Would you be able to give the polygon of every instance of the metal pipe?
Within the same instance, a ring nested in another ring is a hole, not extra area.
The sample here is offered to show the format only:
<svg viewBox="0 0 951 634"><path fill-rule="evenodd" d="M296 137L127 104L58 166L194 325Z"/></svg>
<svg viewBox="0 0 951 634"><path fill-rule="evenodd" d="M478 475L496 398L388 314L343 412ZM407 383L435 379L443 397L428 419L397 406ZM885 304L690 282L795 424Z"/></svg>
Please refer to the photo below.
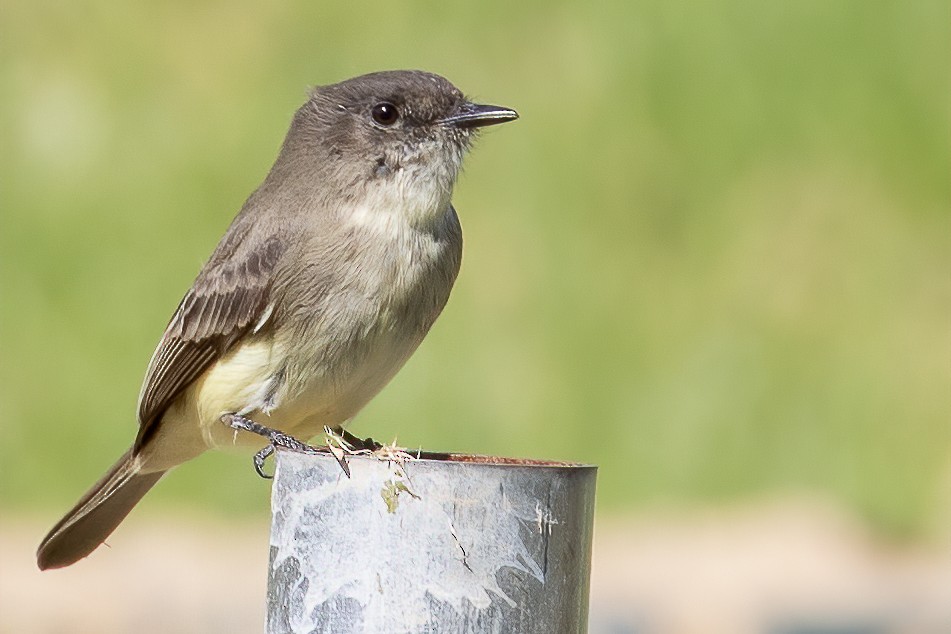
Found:
<svg viewBox="0 0 951 634"><path fill-rule="evenodd" d="M270 634L325 632L336 634L361 633L487 632L563 634L586 633L596 466L458 455L390 462L367 456L348 456L349 478L332 455L310 455L278 450L272 497L272 519L266 631Z"/></svg>

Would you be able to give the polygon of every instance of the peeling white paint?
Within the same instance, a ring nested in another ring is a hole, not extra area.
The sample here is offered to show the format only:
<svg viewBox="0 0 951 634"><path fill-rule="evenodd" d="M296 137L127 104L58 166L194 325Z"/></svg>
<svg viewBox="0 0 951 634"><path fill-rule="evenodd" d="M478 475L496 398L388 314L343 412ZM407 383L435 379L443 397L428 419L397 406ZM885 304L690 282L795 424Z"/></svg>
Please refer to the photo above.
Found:
<svg viewBox="0 0 951 634"><path fill-rule="evenodd" d="M363 632L414 632L431 621L432 598L459 611L470 608L487 609L495 597L513 608L517 601L500 588L498 574L507 568L525 573L544 585L543 567L532 556L523 538L547 532L558 522L540 499L518 499L518 492L506 490L496 475L455 480L453 490L446 490L446 480L424 469L414 471L412 461L403 466L371 460L352 460L350 479L341 472L330 478L318 470L304 471L299 481L275 487L272 497L273 520L271 542L276 549L272 564L275 570L293 558L301 567L298 589L303 591L303 606L297 619L290 624L294 632L312 632L312 610L328 601L349 598L359 603L363 612ZM393 484L402 481L410 491L400 491L395 509L390 513L384 496L393 494ZM398 630L391 621L393 613L402 615ZM345 561L346 570L327 571ZM417 538L406 541L407 533Z"/></svg>

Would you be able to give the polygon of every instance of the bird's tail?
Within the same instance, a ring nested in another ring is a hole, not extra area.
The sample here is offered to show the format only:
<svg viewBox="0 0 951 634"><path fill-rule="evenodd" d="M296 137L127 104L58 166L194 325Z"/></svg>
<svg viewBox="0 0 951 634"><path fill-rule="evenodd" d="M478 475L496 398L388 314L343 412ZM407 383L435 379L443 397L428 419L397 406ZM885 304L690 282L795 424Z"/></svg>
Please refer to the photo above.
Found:
<svg viewBox="0 0 951 634"><path fill-rule="evenodd" d="M136 504L163 475L165 471L142 473L130 449L118 461L79 501L51 530L39 546L37 553L37 563L41 570L67 566L88 555L110 535Z"/></svg>

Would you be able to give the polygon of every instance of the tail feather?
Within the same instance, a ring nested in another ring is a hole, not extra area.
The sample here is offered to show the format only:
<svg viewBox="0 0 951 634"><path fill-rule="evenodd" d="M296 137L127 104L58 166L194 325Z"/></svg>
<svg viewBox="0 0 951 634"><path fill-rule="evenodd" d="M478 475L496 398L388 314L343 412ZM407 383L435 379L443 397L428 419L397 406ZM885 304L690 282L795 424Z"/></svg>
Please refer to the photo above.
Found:
<svg viewBox="0 0 951 634"><path fill-rule="evenodd" d="M37 553L37 563L41 570L67 566L90 554L110 535L136 504L163 475L165 471L145 473L140 473L130 448L118 461L79 501L51 530L39 546Z"/></svg>

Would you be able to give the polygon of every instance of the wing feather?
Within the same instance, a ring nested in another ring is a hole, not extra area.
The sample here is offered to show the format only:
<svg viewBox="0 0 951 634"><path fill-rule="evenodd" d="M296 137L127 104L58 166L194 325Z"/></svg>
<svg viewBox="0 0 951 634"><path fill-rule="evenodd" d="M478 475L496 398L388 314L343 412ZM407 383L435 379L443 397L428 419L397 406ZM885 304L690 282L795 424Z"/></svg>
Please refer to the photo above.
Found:
<svg viewBox="0 0 951 634"><path fill-rule="evenodd" d="M149 365L140 395L138 409L140 430L135 446L140 446L154 429L154 423L177 396L229 348L240 336L258 324L269 310L272 274L285 247L275 237L256 247L243 249L233 236L226 236L181 303L170 321Z"/></svg>

